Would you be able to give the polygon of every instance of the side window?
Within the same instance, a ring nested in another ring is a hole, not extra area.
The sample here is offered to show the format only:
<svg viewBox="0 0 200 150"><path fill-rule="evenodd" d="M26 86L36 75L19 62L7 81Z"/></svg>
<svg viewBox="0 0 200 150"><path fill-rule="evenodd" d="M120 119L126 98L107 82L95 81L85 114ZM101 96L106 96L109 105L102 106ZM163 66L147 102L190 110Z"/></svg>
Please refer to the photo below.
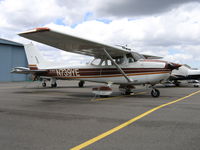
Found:
<svg viewBox="0 0 200 150"><path fill-rule="evenodd" d="M124 58L122 57L118 57L114 58L116 63L118 64L122 64L124 62Z"/></svg>
<svg viewBox="0 0 200 150"><path fill-rule="evenodd" d="M91 64L94 65L100 65L101 61L101 59L94 59Z"/></svg>
<svg viewBox="0 0 200 150"><path fill-rule="evenodd" d="M111 64L113 63L109 60L107 60L108 67L109 66L113 65Z"/></svg>
<svg viewBox="0 0 200 150"><path fill-rule="evenodd" d="M106 66L106 60L104 60L101 64L101 66Z"/></svg>

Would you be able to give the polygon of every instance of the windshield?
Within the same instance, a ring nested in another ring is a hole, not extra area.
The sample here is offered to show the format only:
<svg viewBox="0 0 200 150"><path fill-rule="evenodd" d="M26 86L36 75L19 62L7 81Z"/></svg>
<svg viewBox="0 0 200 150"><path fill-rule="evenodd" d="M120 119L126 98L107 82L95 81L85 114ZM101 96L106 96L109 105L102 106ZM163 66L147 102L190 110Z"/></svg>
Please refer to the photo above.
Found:
<svg viewBox="0 0 200 150"><path fill-rule="evenodd" d="M127 60L128 58L128 63L132 63L135 62L135 59L134 59L132 54L130 53L128 54L126 54Z"/></svg>

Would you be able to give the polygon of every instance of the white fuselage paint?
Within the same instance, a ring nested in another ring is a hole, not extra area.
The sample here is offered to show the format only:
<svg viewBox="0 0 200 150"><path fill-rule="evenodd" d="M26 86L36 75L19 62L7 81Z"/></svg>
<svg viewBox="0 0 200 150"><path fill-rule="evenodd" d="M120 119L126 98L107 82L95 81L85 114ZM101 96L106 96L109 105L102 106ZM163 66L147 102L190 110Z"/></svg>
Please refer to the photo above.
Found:
<svg viewBox="0 0 200 150"><path fill-rule="evenodd" d="M122 74L115 75L113 74L109 75L105 75L97 76L96 75L82 76L80 74L80 69L96 69L105 68L103 69L115 68L115 66L99 66L89 65L85 65L81 67L80 66L75 67L75 65L73 68L69 67L68 68L64 67L48 68L51 69L55 69L56 71L57 76L55 76L55 78L60 79L69 79L80 80L96 82L107 83L112 82L110 83L121 84L128 84L128 82ZM169 78L171 71L159 71L157 72L151 72L145 73L141 72L137 73L133 73L127 74L127 75L132 82L130 83L134 85L143 84L153 84L160 83L160 82ZM165 62L152 62L140 60L140 61L135 62L127 64L119 65L122 68L134 68L149 69L153 68L158 69L164 69L166 64Z"/></svg>

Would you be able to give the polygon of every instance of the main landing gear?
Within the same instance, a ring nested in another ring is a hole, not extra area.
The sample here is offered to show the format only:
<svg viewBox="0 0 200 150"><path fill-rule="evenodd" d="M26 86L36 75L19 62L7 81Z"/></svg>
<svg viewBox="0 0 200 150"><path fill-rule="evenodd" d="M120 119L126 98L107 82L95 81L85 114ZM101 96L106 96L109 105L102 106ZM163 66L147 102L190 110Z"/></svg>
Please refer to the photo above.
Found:
<svg viewBox="0 0 200 150"><path fill-rule="evenodd" d="M56 79L54 78L52 78L51 81L51 87L53 88L57 87ZM43 79L42 83L42 87L46 87L47 85L46 81L49 81L51 79Z"/></svg>
<svg viewBox="0 0 200 150"><path fill-rule="evenodd" d="M52 84L51 85L52 89L53 88L57 87L57 83L56 82ZM42 87L46 87L47 86L46 82L43 82L42 85Z"/></svg>
<svg viewBox="0 0 200 150"><path fill-rule="evenodd" d="M78 84L79 87L83 87L85 83L85 81L80 81Z"/></svg>
<svg viewBox="0 0 200 150"><path fill-rule="evenodd" d="M53 88L57 87L57 83L56 82L52 84L51 85L52 89Z"/></svg>
<svg viewBox="0 0 200 150"><path fill-rule="evenodd" d="M56 79L54 78L52 78L51 81L51 87L53 88L57 87Z"/></svg>

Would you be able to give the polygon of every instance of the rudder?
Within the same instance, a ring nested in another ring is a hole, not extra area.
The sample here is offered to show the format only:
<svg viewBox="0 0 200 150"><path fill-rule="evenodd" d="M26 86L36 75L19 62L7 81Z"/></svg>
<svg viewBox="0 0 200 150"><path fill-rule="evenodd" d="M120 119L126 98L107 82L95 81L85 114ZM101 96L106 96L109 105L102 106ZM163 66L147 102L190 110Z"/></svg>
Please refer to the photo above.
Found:
<svg viewBox="0 0 200 150"><path fill-rule="evenodd" d="M28 63L30 70L36 70L41 69L47 67L47 61L45 61L44 57L43 57L38 49L31 43L29 44L24 45L26 55L28 62Z"/></svg>

